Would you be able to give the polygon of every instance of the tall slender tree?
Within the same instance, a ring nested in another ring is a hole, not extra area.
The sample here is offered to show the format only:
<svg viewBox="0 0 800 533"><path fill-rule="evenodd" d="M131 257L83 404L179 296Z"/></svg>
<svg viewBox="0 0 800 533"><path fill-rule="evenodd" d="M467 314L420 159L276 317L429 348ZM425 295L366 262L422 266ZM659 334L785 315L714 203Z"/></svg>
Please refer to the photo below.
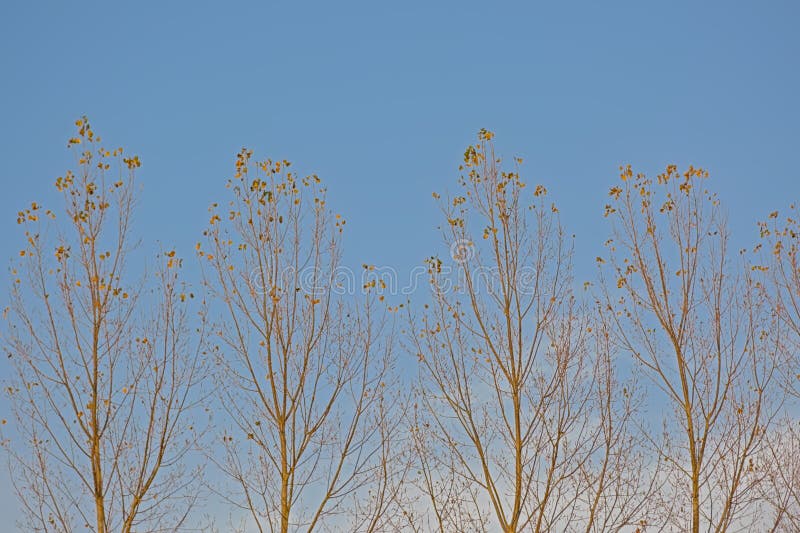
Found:
<svg viewBox="0 0 800 533"><path fill-rule="evenodd" d="M364 301L336 285L340 261L341 235L346 223L340 215L331 214L318 176L298 176L287 161L251 161L252 152L244 149L238 154L234 178L227 183L233 197L223 209L213 205L205 246L198 245L209 291L224 310L215 334L223 406L231 422L221 440L226 452L219 464L234 482L235 489L226 493L226 499L249 515L248 523L258 531L313 531L321 528L352 531L389 531L398 511L399 482L407 469L394 443L397 436L399 396L393 388L393 328L372 292L377 281L366 282Z"/></svg>
<svg viewBox="0 0 800 533"><path fill-rule="evenodd" d="M798 423L797 411L800 392L800 269L798 254L800 250L800 223L797 206L793 204L783 217L777 210L770 213L766 219L758 223L761 240L754 250L758 258L751 267L757 278L758 288L769 301L769 307L775 318L771 328L772 335L778 339L782 348L777 354L779 374L784 401L780 424L770 431L766 457L761 463L767 474L763 488L765 497L775 511L775 530L797 530L800 526L800 427Z"/></svg>
<svg viewBox="0 0 800 533"><path fill-rule="evenodd" d="M672 165L654 179L633 172L629 166L621 169L621 182L610 189L605 215L613 221L613 238L608 241L610 260L603 271L607 310L614 323L616 342L636 360L654 386L648 390L656 405L666 409L665 439L652 438L653 450L669 467L662 478L662 518L668 527L681 531L725 531L763 527L758 486L763 475L756 466L765 450L765 436L776 412L771 393L776 381L776 355L780 347L769 304L751 276L745 260L731 259L728 231L717 197L707 190L707 171L692 167L681 173Z"/></svg>
<svg viewBox="0 0 800 533"><path fill-rule="evenodd" d="M417 507L410 520L416 531L613 531L648 521L645 499L648 489L633 418L636 404L632 384L622 383L613 359L614 351L602 322L587 314L573 291L572 246L560 224L558 211L542 185L527 189L517 169L505 171L494 151L491 132L481 130L478 143L465 150L459 194L441 202L444 219L443 232L451 251L452 265L434 256L428 261L433 298L419 321L412 318L412 343L419 357L421 378L417 392L416 420L412 430L419 462L418 486L430 505Z"/></svg>
<svg viewBox="0 0 800 533"><path fill-rule="evenodd" d="M55 185L63 199L63 210L46 210L36 202L18 214L17 222L25 228L26 244L14 269L5 346L16 373L7 389L15 418L11 435L6 441L14 483L25 517L21 527L28 531L74 531L82 529L103 533L114 531L178 531L188 524L186 515L197 499L196 484L199 472L190 468L186 460L196 438L190 411L198 399L195 392L205 374L195 346L190 342L187 310L178 273L181 261L172 251L161 254L152 285L131 278L127 271L136 188L134 174L140 163L138 156L124 157L122 149L106 150L85 117L76 122L78 132L68 145L77 152L77 169L57 179Z"/></svg>

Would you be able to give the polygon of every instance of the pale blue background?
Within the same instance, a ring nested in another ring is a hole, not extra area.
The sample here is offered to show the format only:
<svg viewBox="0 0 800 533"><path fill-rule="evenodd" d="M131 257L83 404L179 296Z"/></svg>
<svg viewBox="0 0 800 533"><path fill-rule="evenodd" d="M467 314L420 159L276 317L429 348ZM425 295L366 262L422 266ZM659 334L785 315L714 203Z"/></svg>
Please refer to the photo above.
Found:
<svg viewBox="0 0 800 533"><path fill-rule="evenodd" d="M368 2L128 2L3 2L0 12L0 259L16 255L22 241L14 213L33 200L53 200L51 182L72 163L65 146L76 118L88 113L98 134L142 157L143 194L136 229L140 236L158 239L188 255L207 221L207 204L223 197L237 149L246 144L258 154L293 160L302 172L318 172L330 186L330 204L347 217L346 260L351 265L367 261L406 272L430 254L446 252L435 229L440 220L430 192L454 189L461 153L482 126L496 131L501 153L524 156L527 180L548 185L569 230L577 234L578 276L589 277L607 231L601 215L605 196L623 162L653 173L669 162L707 166L729 212L738 244L755 241L755 219L800 197L800 103L800 8L792 1L732 2L392 2L375 0ZM15 514L5 472L0 477L0 511L4 532ZM0 377L7 375L7 365L0 362ZM7 418L7 405L1 403L0 416Z"/></svg>

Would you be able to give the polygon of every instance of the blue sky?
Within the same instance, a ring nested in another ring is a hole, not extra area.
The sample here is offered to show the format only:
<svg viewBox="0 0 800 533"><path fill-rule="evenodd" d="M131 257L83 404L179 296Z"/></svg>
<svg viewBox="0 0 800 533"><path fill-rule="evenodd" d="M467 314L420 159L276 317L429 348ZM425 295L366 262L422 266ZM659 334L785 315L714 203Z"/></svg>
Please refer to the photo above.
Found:
<svg viewBox="0 0 800 533"><path fill-rule="evenodd" d="M495 130L501 154L525 157L524 178L545 184L560 207L566 228L577 235L578 274L588 276L608 231L601 216L606 191L615 183L619 164L654 173L670 162L705 166L728 211L737 244L755 241L755 220L800 198L797 161L800 145L800 32L796 31L800 10L796 2L390 2L195 2L113 4L94 2L4 2L0 9L0 257L11 258L23 242L15 222L15 211L34 200L54 199L51 182L71 166L72 158L65 146L77 117L87 113L99 135L141 157L142 194L136 229L139 236L177 246L187 257L207 222L207 204L225 197L224 180L231 175L236 151L246 145L259 155L293 160L301 172L319 174L329 186L331 206L348 218L345 262L385 264L405 273L427 256L446 250L436 229L440 218L430 192L454 190L460 156L480 128ZM0 487L0 515L14 507Z"/></svg>

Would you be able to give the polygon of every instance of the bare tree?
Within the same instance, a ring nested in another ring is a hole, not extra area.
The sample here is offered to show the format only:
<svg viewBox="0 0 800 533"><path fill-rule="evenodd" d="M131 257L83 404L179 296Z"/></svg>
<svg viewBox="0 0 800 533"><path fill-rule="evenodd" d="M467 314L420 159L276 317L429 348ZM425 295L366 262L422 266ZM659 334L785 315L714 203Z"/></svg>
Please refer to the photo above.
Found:
<svg viewBox="0 0 800 533"><path fill-rule="evenodd" d="M664 475L661 501L675 504L662 507L664 525L678 531L724 531L763 527L759 485L764 473L757 467L764 450L766 432L776 412L770 392L774 384L776 356L780 348L770 307L750 275L746 261L730 260L728 232L716 197L706 189L707 171L691 167L682 174L672 165L655 180L622 167L620 184L610 189L611 203L606 206L606 216L613 221L614 235L608 242L611 269L604 269L607 310L613 319L616 341L636 360L655 387L650 388L652 407L666 409L664 438L652 437L653 448L669 468Z"/></svg>
<svg viewBox="0 0 800 533"><path fill-rule="evenodd" d="M797 207L792 205L787 216L780 217L778 211L771 212L766 220L759 223L761 241L754 249L759 259L750 269L760 277L757 286L769 301L769 307L776 317L771 330L782 346L778 353L779 371L785 401L780 424L769 432L768 452L762 462L767 474L764 486L764 495L775 510L775 531L793 531L800 528L800 430L797 419L797 409L800 398L800 305L800 267L798 255L800 251L800 224Z"/></svg>
<svg viewBox="0 0 800 533"><path fill-rule="evenodd" d="M636 407L634 383L623 383L614 365L614 349L603 321L586 312L573 292L572 247L563 232L555 205L546 200L546 189L539 184L529 194L517 170L503 171L493 148L492 132L481 130L478 143L466 149L460 182L462 193L441 203L446 224L442 230L454 261L454 268L434 256L428 261L433 298L419 321L409 315L421 373L412 434L416 445L420 475L417 484L429 505L418 504L409 514L411 527L418 531L614 531L648 522L645 500L649 489L633 417Z"/></svg>
<svg viewBox="0 0 800 533"><path fill-rule="evenodd" d="M123 158L122 149L105 150L85 117L77 122L78 134L68 142L78 153L78 170L57 179L56 188L63 196L64 208L61 216L35 203L18 214L18 223L25 227L26 247L20 251L20 263L14 270L6 347L17 374L7 388L15 417L12 437L5 440L12 477L26 520L20 525L28 531L73 531L86 528L99 533L114 531L177 531L186 527L188 513L197 499L196 484L199 472L188 467L186 454L194 447L195 431L189 413L198 398L194 392L204 374L197 352L189 343L186 303L177 272L181 262L172 251L162 254L152 291L142 282L132 282L126 271L135 198L134 172L140 165L138 157Z"/></svg>
<svg viewBox="0 0 800 533"><path fill-rule="evenodd" d="M239 490L225 492L227 501L244 511L257 531L333 530L340 531L386 531L399 511L397 499L407 466L395 444L401 395L393 388L393 327L374 293L376 279L364 284L366 296L363 302L344 294L345 288L337 285L341 235L346 221L329 211L318 176L298 177L286 161L252 161L250 150L242 150L237 159L235 177L227 183L233 196L222 215L214 204L202 256L208 289L225 310L221 325L215 329L222 403L231 425L222 437L226 457L217 461Z"/></svg>

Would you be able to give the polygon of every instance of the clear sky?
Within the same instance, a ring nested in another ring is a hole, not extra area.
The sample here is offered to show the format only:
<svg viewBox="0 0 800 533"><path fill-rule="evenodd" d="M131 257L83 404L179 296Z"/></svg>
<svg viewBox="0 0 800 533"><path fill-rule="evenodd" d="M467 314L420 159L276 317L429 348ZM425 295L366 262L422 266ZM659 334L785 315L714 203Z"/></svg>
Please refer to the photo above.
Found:
<svg viewBox="0 0 800 533"><path fill-rule="evenodd" d="M800 198L800 30L800 4L791 1L649 2L449 2L300 2L277 2L2 2L0 13L0 258L12 258L23 240L15 221L17 210L32 202L53 199L52 183L73 161L65 146L77 117L88 114L98 134L142 158L139 179L143 186L135 233L149 241L156 238L188 255L206 223L208 203L226 198L224 186L239 147L252 147L258 156L291 159L302 173L317 172L329 186L331 206L348 218L345 262L385 264L405 273L427 256L445 250L436 229L440 219L430 192L454 189L460 155L481 127L494 130L501 154L524 157L523 177L546 185L560 208L566 228L577 235L578 273L587 276L608 232L601 215L607 189L615 182L620 163L654 174L670 162L707 167L729 213L737 244L755 241L755 220ZM0 474L0 516L15 516L6 489L7 473Z"/></svg>

